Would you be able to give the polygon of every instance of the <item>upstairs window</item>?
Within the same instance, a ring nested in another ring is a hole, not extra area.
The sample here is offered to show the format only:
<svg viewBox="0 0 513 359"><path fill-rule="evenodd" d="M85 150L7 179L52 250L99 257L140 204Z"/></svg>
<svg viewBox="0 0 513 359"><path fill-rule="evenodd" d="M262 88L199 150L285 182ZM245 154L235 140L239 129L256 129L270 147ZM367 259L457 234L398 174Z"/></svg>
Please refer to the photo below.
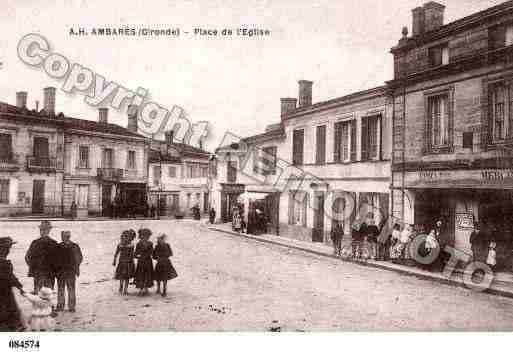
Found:
<svg viewBox="0 0 513 359"><path fill-rule="evenodd" d="M449 64L449 48L447 44L442 44L444 45L440 45L429 48L428 52L429 54L429 59L430 65L431 67L435 67Z"/></svg>
<svg viewBox="0 0 513 359"><path fill-rule="evenodd" d="M325 164L326 156L326 125L321 125L323 126L317 126L316 129L316 164Z"/></svg>
<svg viewBox="0 0 513 359"><path fill-rule="evenodd" d="M237 162L235 161L228 161L227 164L227 182L231 183L235 183L237 179Z"/></svg>
<svg viewBox="0 0 513 359"><path fill-rule="evenodd" d="M277 156L277 147L275 146L269 146L262 149L262 150L265 155L263 156L262 161L264 163L264 167L265 171L264 175L271 174L275 174L276 172Z"/></svg>
<svg viewBox="0 0 513 359"><path fill-rule="evenodd" d="M87 146L80 146L79 149L79 168L89 168L89 147Z"/></svg>
<svg viewBox="0 0 513 359"><path fill-rule="evenodd" d="M513 45L513 24L506 25L504 24L500 24L489 29L489 46L491 50L498 49L503 48L501 47L509 46Z"/></svg>
<svg viewBox="0 0 513 359"><path fill-rule="evenodd" d="M351 144L351 131L350 129L351 125L351 121L335 122L334 152L334 162L340 163L341 162L346 162L350 160Z"/></svg>
<svg viewBox="0 0 513 359"><path fill-rule="evenodd" d="M447 94L442 94L440 95L432 96L428 98L428 123L430 144L432 148L449 146L450 121L449 120L449 98Z"/></svg>
<svg viewBox="0 0 513 359"><path fill-rule="evenodd" d="M207 178L208 176L209 171L209 167L207 166L202 166L200 167L201 173L201 177L203 178Z"/></svg>
<svg viewBox="0 0 513 359"><path fill-rule="evenodd" d="M375 115L377 116L362 117L361 122L361 161L372 160L378 160L380 151L380 139L381 115Z"/></svg>
<svg viewBox="0 0 513 359"><path fill-rule="evenodd" d="M513 108L511 92L511 85L501 82L491 85L490 90L490 124L492 138L494 142L502 141L512 137L512 121L513 115L512 110Z"/></svg>
<svg viewBox="0 0 513 359"><path fill-rule="evenodd" d="M0 179L0 203L3 204L8 204L9 202L9 179Z"/></svg>
<svg viewBox="0 0 513 359"><path fill-rule="evenodd" d="M128 169L135 169L136 167L136 155L135 151L128 151L128 159L127 163Z"/></svg>
<svg viewBox="0 0 513 359"><path fill-rule="evenodd" d="M293 165L302 165L303 163L304 149L304 129L293 130L293 160L292 158Z"/></svg>
<svg viewBox="0 0 513 359"><path fill-rule="evenodd" d="M161 167L159 166L154 166L153 169L153 182L154 186L158 186L160 184L161 176Z"/></svg>
<svg viewBox="0 0 513 359"><path fill-rule="evenodd" d="M0 161L3 162L9 162L11 161L13 156L12 149L12 138L10 134L0 133Z"/></svg>
<svg viewBox="0 0 513 359"><path fill-rule="evenodd" d="M168 176L171 178L176 178L177 176L177 170L176 172L177 168L174 166L169 166L168 169Z"/></svg>

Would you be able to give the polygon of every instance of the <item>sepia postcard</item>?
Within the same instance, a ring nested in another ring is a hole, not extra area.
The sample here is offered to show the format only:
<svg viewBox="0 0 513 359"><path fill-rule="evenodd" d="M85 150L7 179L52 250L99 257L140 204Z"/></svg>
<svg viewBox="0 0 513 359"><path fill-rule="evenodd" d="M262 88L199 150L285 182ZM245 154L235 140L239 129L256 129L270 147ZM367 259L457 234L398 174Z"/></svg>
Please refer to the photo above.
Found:
<svg viewBox="0 0 513 359"><path fill-rule="evenodd" d="M47 332L216 332L287 333L511 331L513 327L513 20L513 1L485 0L296 0L198 1L1 0L0 13L0 329L9 351L37 350Z"/></svg>

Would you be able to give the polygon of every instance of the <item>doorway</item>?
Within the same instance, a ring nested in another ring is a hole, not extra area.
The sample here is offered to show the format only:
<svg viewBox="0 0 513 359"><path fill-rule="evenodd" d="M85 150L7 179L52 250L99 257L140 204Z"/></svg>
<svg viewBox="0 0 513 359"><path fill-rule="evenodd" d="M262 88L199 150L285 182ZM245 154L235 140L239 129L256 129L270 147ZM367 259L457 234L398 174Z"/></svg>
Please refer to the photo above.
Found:
<svg viewBox="0 0 513 359"><path fill-rule="evenodd" d="M35 214L40 214L44 213L45 197L45 181L43 180L34 180L33 184L32 207L32 213Z"/></svg>
<svg viewBox="0 0 513 359"><path fill-rule="evenodd" d="M312 231L312 242L323 242L324 238L324 211L325 197L323 192L317 192L315 194L314 221L314 225Z"/></svg>
<svg viewBox="0 0 513 359"><path fill-rule="evenodd" d="M102 215L105 216L111 216L111 202L112 190L112 186L107 184L103 184L105 185L102 185Z"/></svg>

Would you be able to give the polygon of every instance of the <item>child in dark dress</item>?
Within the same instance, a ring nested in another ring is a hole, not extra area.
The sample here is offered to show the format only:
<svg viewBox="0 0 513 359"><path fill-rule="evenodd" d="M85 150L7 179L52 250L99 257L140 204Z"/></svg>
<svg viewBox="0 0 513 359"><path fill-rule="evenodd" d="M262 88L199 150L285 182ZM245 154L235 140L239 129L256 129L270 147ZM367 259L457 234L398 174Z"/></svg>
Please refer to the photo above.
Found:
<svg viewBox="0 0 513 359"><path fill-rule="evenodd" d="M139 295L144 295L148 294L148 288L153 287L153 279L154 275L152 258L153 250L153 244L149 239L152 233L149 229L144 228L139 230L139 237L140 239L135 248L135 258L138 259L135 275L135 282L136 288L140 289Z"/></svg>
<svg viewBox="0 0 513 359"><path fill-rule="evenodd" d="M11 247L14 243L10 237L1 237L0 240L0 332L7 331L21 331L25 329L21 314L12 290L12 288L17 288L22 295L25 293L21 284L13 272L13 266L10 260L7 259Z"/></svg>
<svg viewBox="0 0 513 359"><path fill-rule="evenodd" d="M134 246L131 241L131 235L130 231L124 231L121 235L121 240L116 249L113 262L113 266L116 266L116 260L119 254L119 260L118 264L116 268L115 277L120 282L119 291L120 294L126 295L129 282L130 279L134 277L135 268L134 259Z"/></svg>
<svg viewBox="0 0 513 359"><path fill-rule="evenodd" d="M155 279L157 282L157 294L160 294L160 285L162 281L162 297L166 297L167 293L167 281L177 277L177 273L170 260L169 257L173 256L173 254L170 245L166 241L168 235L160 234L157 238L158 242L153 252L153 257L157 262L155 268Z"/></svg>

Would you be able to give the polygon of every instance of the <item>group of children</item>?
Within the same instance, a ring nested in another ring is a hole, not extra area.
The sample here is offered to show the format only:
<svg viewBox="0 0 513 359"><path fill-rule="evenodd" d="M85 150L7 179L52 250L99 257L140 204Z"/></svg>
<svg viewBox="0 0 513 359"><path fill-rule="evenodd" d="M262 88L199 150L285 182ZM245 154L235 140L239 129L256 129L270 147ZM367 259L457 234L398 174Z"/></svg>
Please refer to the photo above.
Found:
<svg viewBox="0 0 513 359"><path fill-rule="evenodd" d="M113 266L116 266L115 275L115 279L119 280L119 293L123 295L127 295L129 282L133 278L133 283L139 290L138 295L145 295L149 293L149 288L153 287L155 280L157 284L157 294L161 294L164 298L167 296L167 281L177 277L177 273L169 258L173 255L170 245L166 242L167 238L167 234L160 234L157 238L157 244L154 246L150 239L152 232L146 228L138 230L139 240L135 246L133 243L137 233L133 230L127 230L122 232L114 257ZM153 260L157 261L155 267L153 265ZM115 265L119 255L117 266ZM137 258L137 265L134 263Z"/></svg>

